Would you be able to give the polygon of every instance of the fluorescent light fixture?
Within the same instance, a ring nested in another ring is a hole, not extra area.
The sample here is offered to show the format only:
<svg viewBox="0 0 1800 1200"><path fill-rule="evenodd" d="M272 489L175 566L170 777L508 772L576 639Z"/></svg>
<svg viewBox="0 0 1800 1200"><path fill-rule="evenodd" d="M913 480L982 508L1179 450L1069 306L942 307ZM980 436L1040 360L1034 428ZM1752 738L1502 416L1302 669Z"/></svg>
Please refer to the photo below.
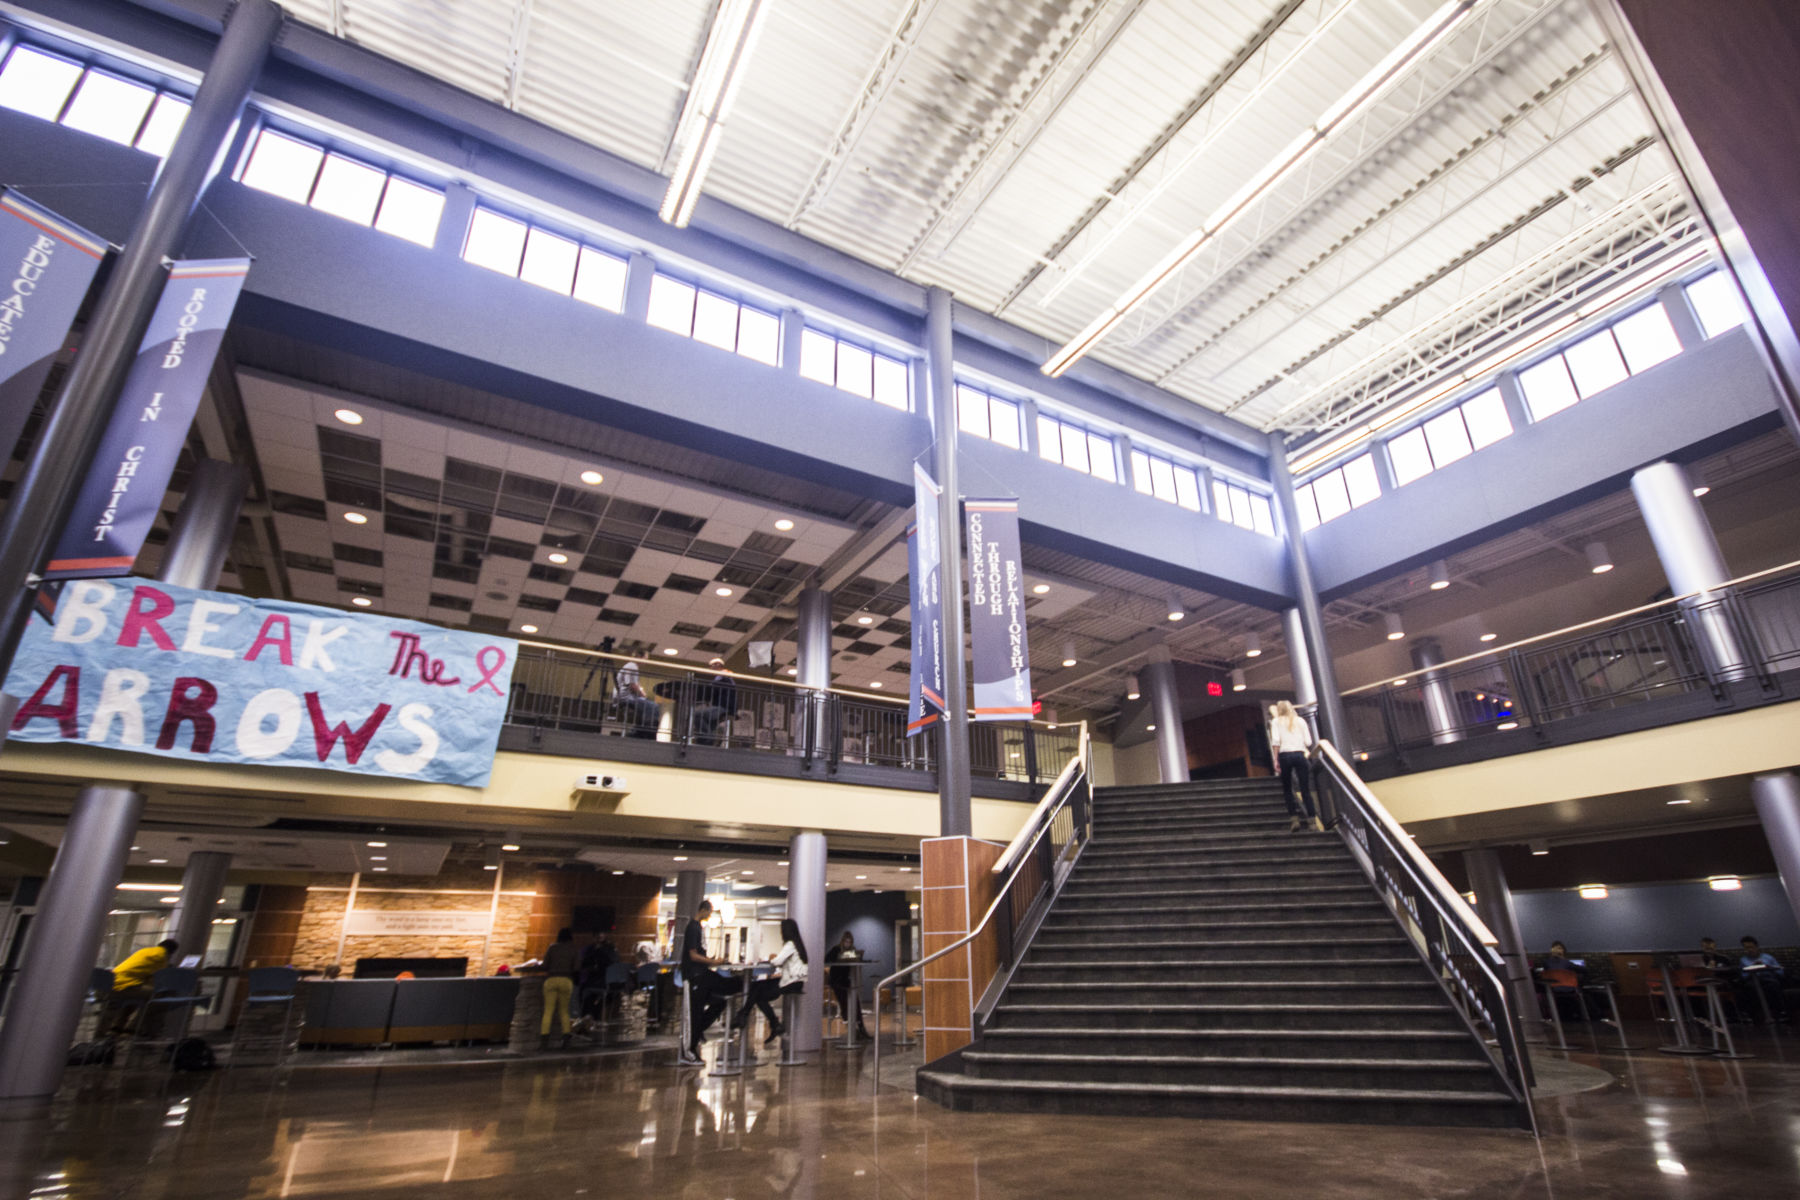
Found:
<svg viewBox="0 0 1800 1200"><path fill-rule="evenodd" d="M621 876L627 873L621 869L616 869L611 872L615 876Z"/></svg>
<svg viewBox="0 0 1800 1200"><path fill-rule="evenodd" d="M1140 682L1137 674L1128 674L1127 679L1126 696L1127 700L1136 700L1140 698L1141 694Z"/></svg>
<svg viewBox="0 0 1800 1200"><path fill-rule="evenodd" d="M1489 642L1497 638L1497 634L1490 632L1479 635L1479 641L1484 642L1482 643Z"/></svg>
<svg viewBox="0 0 1800 1200"><path fill-rule="evenodd" d="M1594 541L1586 544L1584 552L1590 564L1592 574L1601 574L1612 570L1614 566L1610 555L1604 543L1599 541Z"/></svg>
<svg viewBox="0 0 1800 1200"><path fill-rule="evenodd" d="M1060 376L1088 352L1127 316L1163 287L1204 247L1248 211L1253 204L1309 158L1330 135L1373 102L1403 72L1451 32L1470 14L1478 0L1449 0L1237 190L1197 228L1117 298L1113 303L1039 368L1046 376Z"/></svg>
<svg viewBox="0 0 1800 1200"><path fill-rule="evenodd" d="M1409 682L1409 678L1401 677L1393 680L1392 685L1397 687L1404 686Z"/></svg>
<svg viewBox="0 0 1800 1200"><path fill-rule="evenodd" d="M1241 668L1235 668L1230 671L1231 687L1232 691L1239 692L1246 690L1247 686L1244 673Z"/></svg>
<svg viewBox="0 0 1800 1200"><path fill-rule="evenodd" d="M1608 897L1608 889L1603 885L1593 884L1579 886L1578 891L1581 898L1588 900L1602 900Z"/></svg>
<svg viewBox="0 0 1800 1200"><path fill-rule="evenodd" d="M372 840L366 842L366 846L373 848L384 848L389 844L385 841L376 841Z"/></svg>
<svg viewBox="0 0 1800 1200"><path fill-rule="evenodd" d="M1443 590L1449 587L1450 581L1447 563L1445 560L1437 560L1431 564L1429 571L1429 590Z"/></svg>
<svg viewBox="0 0 1800 1200"><path fill-rule="evenodd" d="M1708 882L1710 889L1718 891L1733 891L1740 890L1742 886L1742 881L1740 877L1732 875L1708 877Z"/></svg>
<svg viewBox="0 0 1800 1200"><path fill-rule="evenodd" d="M1386 639L1392 641L1403 639L1405 635L1403 624L1400 614L1396 612L1384 613L1384 622L1386 630Z"/></svg>
<svg viewBox="0 0 1800 1200"><path fill-rule="evenodd" d="M169 884L146 883L121 883L116 885L116 890L168 892L172 890L180 891L179 885L172 888Z"/></svg>
<svg viewBox="0 0 1800 1200"><path fill-rule="evenodd" d="M1263 652L1260 636L1256 631L1246 633L1245 644L1245 656L1249 658L1259 657Z"/></svg>
<svg viewBox="0 0 1800 1200"><path fill-rule="evenodd" d="M1690 798L1678 798L1665 802L1670 806L1687 805L1693 802Z"/></svg>
<svg viewBox="0 0 1800 1200"><path fill-rule="evenodd" d="M884 686L882 681L876 680L878 681L872 681L868 686L872 689L880 689Z"/></svg>
<svg viewBox="0 0 1800 1200"><path fill-rule="evenodd" d="M688 856L684 855L676 855L672 857L672 861L679 862L685 862L689 860Z"/></svg>
<svg viewBox="0 0 1800 1200"><path fill-rule="evenodd" d="M159 898L159 902L165 904L171 904L178 903L180 899L179 895L166 895Z"/></svg>
<svg viewBox="0 0 1800 1200"><path fill-rule="evenodd" d="M1063 657L1061 665L1065 668L1075 667L1078 661L1074 643L1072 639L1065 639L1063 646Z"/></svg>
<svg viewBox="0 0 1800 1200"><path fill-rule="evenodd" d="M169 860L165 857L154 857L147 860L152 865L158 865L167 864Z"/></svg>
<svg viewBox="0 0 1800 1200"><path fill-rule="evenodd" d="M383 855L371 855L369 859L373 862L383 862L387 860L387 856Z"/></svg>
<svg viewBox="0 0 1800 1200"><path fill-rule="evenodd" d="M675 143L679 148L676 166L659 213L662 220L678 227L686 226L694 210L706 173L722 139L724 123L740 84L768 5L764 0L725 0L718 6L678 123Z"/></svg>

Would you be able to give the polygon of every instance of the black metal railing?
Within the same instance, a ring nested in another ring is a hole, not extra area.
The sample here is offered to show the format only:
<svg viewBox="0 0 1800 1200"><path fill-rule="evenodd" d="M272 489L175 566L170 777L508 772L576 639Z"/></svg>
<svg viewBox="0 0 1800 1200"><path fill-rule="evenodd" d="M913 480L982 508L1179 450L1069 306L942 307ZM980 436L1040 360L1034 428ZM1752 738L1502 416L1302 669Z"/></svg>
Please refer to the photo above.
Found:
<svg viewBox="0 0 1800 1200"><path fill-rule="evenodd" d="M1800 573L1790 564L1695 596L1677 598L1344 693L1346 740L1357 757L1400 753L1420 747L1461 741L1706 691L1722 696L1732 680L1769 679L1773 672L1800 666Z"/></svg>
<svg viewBox="0 0 1800 1200"><path fill-rule="evenodd" d="M1517 1015L1512 1008L1496 938L1363 783L1349 763L1329 741L1319 741L1320 780L1340 834L1471 1033L1487 1053L1491 1065L1536 1132L1530 1097L1532 1076Z"/></svg>
<svg viewBox="0 0 1800 1200"><path fill-rule="evenodd" d="M979 1031L1022 957L1032 938L1092 837L1091 781L1085 726L1077 726L1068 731L1074 742L1073 752L1039 804L992 867L990 875L1004 877L991 904L973 928L961 938L882 979L874 987L875 1057L872 1073L879 1091L881 995L884 989L895 987L930 963L966 947L983 935L992 933L996 954L996 971L969 1015L971 1037ZM975 880L967 883L972 896L975 892Z"/></svg>
<svg viewBox="0 0 1800 1200"><path fill-rule="evenodd" d="M505 723L540 734L547 731L597 734L699 747L797 757L809 765L863 764L919 771L936 770L936 735L907 737L905 703L862 693L806 689L782 680L671 666L612 655L523 645L515 665ZM975 777L1037 785L1053 780L1077 752L1079 727L1010 723L970 723L971 774Z"/></svg>

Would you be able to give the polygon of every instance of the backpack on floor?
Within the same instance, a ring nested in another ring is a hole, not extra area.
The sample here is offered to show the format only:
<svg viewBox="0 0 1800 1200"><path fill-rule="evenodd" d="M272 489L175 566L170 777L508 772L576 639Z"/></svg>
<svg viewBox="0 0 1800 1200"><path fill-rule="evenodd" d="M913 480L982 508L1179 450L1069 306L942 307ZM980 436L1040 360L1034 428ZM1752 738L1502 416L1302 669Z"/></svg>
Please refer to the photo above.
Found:
<svg viewBox="0 0 1800 1200"><path fill-rule="evenodd" d="M178 1043L173 1050L173 1070L188 1072L206 1071L213 1069L216 1064L212 1048L204 1039L197 1037L189 1037Z"/></svg>

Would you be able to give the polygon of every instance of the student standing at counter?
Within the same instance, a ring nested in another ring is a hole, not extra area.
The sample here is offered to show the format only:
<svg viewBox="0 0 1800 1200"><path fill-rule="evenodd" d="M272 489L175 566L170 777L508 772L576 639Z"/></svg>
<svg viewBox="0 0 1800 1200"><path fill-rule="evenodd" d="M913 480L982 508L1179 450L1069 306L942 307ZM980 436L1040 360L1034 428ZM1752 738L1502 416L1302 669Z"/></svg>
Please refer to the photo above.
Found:
<svg viewBox="0 0 1800 1200"><path fill-rule="evenodd" d="M554 1019L559 1025L563 1044L568 1045L571 1031L570 1002L573 994L575 977L579 966L579 953L574 943L572 928L564 927L559 931L557 939L546 951L542 959L542 968L547 976L543 986L543 1014L540 1027L540 1037L543 1044L547 1045Z"/></svg>

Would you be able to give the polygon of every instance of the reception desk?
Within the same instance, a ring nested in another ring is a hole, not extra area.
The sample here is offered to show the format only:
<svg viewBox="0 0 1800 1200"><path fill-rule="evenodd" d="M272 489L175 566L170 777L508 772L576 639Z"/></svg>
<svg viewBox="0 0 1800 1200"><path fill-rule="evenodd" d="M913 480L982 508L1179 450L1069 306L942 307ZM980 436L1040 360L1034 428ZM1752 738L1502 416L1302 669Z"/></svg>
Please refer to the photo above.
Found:
<svg viewBox="0 0 1800 1200"><path fill-rule="evenodd" d="M300 1040L303 1045L366 1045L450 1041L506 1041L520 982L513 977L478 977L455 979L365 979L308 981L302 985L304 1020Z"/></svg>

